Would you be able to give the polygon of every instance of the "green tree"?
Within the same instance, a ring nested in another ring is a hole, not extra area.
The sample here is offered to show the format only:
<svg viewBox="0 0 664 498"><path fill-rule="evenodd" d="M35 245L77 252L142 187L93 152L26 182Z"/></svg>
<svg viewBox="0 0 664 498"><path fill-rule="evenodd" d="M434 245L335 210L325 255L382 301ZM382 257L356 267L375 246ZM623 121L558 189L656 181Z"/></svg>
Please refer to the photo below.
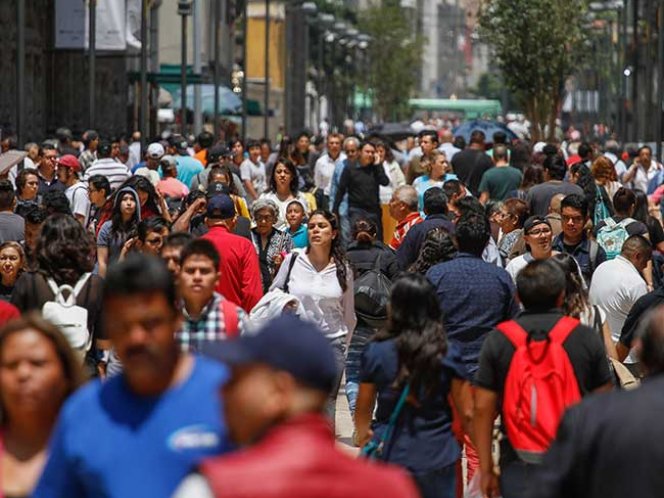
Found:
<svg viewBox="0 0 664 498"><path fill-rule="evenodd" d="M421 64L421 54L424 41L422 37L415 35L405 10L400 7L397 0L383 0L382 4L374 5L360 14L359 29L372 37L368 50L369 58L369 67L364 69L369 71L369 84L374 96L374 109L380 119L394 121L409 117L410 113L408 102L417 83Z"/></svg>
<svg viewBox="0 0 664 498"><path fill-rule="evenodd" d="M487 0L480 15L480 34L494 49L497 65L502 72L505 82L520 102L532 124L531 135L534 140L552 139L566 78L573 74L583 57L586 36L585 27L586 0ZM548 125L548 137L544 137L544 129Z"/></svg>

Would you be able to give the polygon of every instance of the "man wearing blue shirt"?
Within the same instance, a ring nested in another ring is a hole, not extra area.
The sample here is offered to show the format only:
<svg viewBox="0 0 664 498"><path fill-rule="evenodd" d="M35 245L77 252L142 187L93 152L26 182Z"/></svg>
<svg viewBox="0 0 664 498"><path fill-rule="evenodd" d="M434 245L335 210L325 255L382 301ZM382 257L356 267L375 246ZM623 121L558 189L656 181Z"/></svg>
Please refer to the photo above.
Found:
<svg viewBox="0 0 664 498"><path fill-rule="evenodd" d="M175 306L176 295L173 281L165 265L157 258L136 254L110 269L105 283L104 302L106 330L123 365L123 373L105 382L92 382L71 397L63 409L51 441L48 461L33 496L39 498L51 497L164 498L171 496L178 484L202 458L220 453L228 448L225 428L220 419L221 408L218 393L227 376L227 370L221 365L181 352L174 337L181 319Z"/></svg>
<svg viewBox="0 0 664 498"><path fill-rule="evenodd" d="M197 159L189 155L188 150L188 142L184 137L176 135L170 138L169 143L169 154L175 155L177 163L177 168L178 174L177 179L191 189L192 182L195 177L204 170L203 164Z"/></svg>

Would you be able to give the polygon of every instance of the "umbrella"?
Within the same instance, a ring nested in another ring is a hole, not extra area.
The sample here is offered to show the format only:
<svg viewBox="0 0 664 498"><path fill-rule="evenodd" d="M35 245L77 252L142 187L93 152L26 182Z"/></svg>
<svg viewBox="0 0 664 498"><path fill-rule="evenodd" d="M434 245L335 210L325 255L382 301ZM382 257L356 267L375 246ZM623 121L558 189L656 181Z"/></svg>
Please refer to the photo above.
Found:
<svg viewBox="0 0 664 498"><path fill-rule="evenodd" d="M471 133L476 130L484 132L487 142L491 143L493 140L493 134L497 132L502 132L506 134L508 141L518 140L517 135L504 124L499 122L482 120L471 120L463 123L453 130L454 136L462 136L468 143L470 140Z"/></svg>
<svg viewBox="0 0 664 498"><path fill-rule="evenodd" d="M242 110L242 100L229 88L220 84L219 89L219 114L225 114L240 113ZM202 112L206 114L214 114L214 84L202 84L197 86L201 88L201 102ZM194 98L194 89L195 85L188 85L186 92L186 100L187 108L193 110ZM174 109L180 109L181 93L180 88L172 93L173 101L172 105Z"/></svg>
<svg viewBox="0 0 664 498"><path fill-rule="evenodd" d="M369 135L379 135L387 138L391 140L399 141L410 136L415 136L416 132L406 123L384 123L372 127L369 131Z"/></svg>

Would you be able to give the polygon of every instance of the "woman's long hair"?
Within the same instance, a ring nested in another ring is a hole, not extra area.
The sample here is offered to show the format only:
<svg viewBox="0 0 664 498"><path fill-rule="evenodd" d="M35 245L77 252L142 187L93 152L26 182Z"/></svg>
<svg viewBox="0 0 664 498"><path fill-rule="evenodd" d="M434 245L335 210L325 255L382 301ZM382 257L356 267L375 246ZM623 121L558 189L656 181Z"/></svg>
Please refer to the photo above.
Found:
<svg viewBox="0 0 664 498"><path fill-rule="evenodd" d="M95 244L93 238L76 219L69 215L55 214L48 217L42 227L36 246L36 253L39 269L49 275L60 285L65 284L74 285L83 273L90 272L94 269Z"/></svg>
<svg viewBox="0 0 664 498"><path fill-rule="evenodd" d="M124 191L119 191L115 197L114 205L112 210L111 219L111 232L116 235L126 236L135 229L140 220L140 202L137 194L125 189ZM136 204L136 209L131 219L126 222L124 222L122 218L121 207L122 200L126 194L127 195L132 196Z"/></svg>
<svg viewBox="0 0 664 498"><path fill-rule="evenodd" d="M563 307L563 312L567 315L578 319L584 311L588 308L589 302L587 293L578 265L573 257L565 253L560 253L553 256L552 260L559 264L565 273L566 277L566 282L565 297Z"/></svg>
<svg viewBox="0 0 664 498"><path fill-rule="evenodd" d="M327 210L320 209L315 211L308 217L310 221L314 216L319 215L325 218L330 223L333 230L337 232L337 236L331 241L330 256L333 260L335 264L337 277L340 286L344 292L347 290L347 283L348 265L344 250L340 241L341 233L338 221L336 216Z"/></svg>
<svg viewBox="0 0 664 498"><path fill-rule="evenodd" d="M648 225L650 216L648 208L648 199L646 194L642 190L638 189L632 189L636 199L633 215L632 213L632 218L645 224Z"/></svg>
<svg viewBox="0 0 664 498"><path fill-rule="evenodd" d="M418 392L423 389L427 395L433 394L439 389L442 366L442 361L447 352L447 342L442 323L442 314L434 288L424 276L414 273L408 273L395 280L390 297L389 316L387 329L378 333L375 340L395 339L398 354L399 368L394 387L398 389L406 383L410 383L411 391Z"/></svg>
<svg viewBox="0 0 664 498"><path fill-rule="evenodd" d="M588 166L582 163L576 163L570 167L570 174L578 174L578 178L576 183L584 192L584 196L588 203L588 212L591 218L593 217L595 211L596 199L597 194L595 181Z"/></svg>
<svg viewBox="0 0 664 498"><path fill-rule="evenodd" d="M457 249L450 234L443 228L434 228L428 232L417 260L410 266L409 271L423 275L432 267L437 264L453 259L457 253Z"/></svg>

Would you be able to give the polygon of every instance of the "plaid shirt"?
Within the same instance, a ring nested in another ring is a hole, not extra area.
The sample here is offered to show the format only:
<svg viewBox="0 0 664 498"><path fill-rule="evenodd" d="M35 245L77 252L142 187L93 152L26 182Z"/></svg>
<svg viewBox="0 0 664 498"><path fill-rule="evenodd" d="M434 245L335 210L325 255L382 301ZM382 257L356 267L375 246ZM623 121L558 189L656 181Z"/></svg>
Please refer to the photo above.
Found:
<svg viewBox="0 0 664 498"><path fill-rule="evenodd" d="M213 342L227 339L225 326L224 311L222 305L223 297L215 291L210 302L206 305L197 319L192 318L187 311L183 303L181 308L184 319L181 329L175 335L183 351L195 351L201 346L203 342ZM240 308L236 306L238 317L238 335L242 334L245 327L246 313Z"/></svg>
<svg viewBox="0 0 664 498"><path fill-rule="evenodd" d="M421 223L423 220L419 212L413 212L408 215L400 222L396 226L393 237L389 244L389 247L396 251L398 249L410 228L415 225Z"/></svg>

